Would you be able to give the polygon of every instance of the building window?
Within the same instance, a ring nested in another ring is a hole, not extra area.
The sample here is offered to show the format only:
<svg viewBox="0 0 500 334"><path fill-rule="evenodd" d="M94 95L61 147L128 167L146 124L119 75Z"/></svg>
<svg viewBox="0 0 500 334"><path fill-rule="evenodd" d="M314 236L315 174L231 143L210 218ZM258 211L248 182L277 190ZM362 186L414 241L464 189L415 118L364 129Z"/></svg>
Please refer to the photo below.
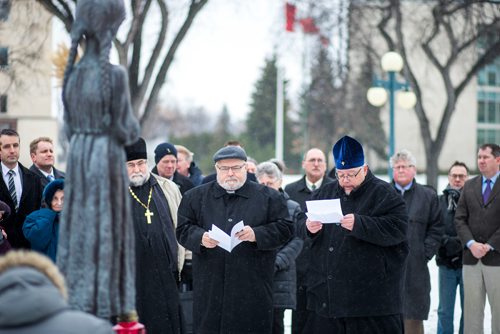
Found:
<svg viewBox="0 0 500 334"><path fill-rule="evenodd" d="M6 47L0 47L0 68L4 68L8 66L8 48Z"/></svg>
<svg viewBox="0 0 500 334"><path fill-rule="evenodd" d="M488 72L488 85L491 86L495 86L496 84L496 73L494 72Z"/></svg>
<svg viewBox="0 0 500 334"><path fill-rule="evenodd" d="M7 111L7 95L3 94L1 95L0 96L0 113L6 113Z"/></svg>
<svg viewBox="0 0 500 334"><path fill-rule="evenodd" d="M500 93L492 92L486 92L478 92L477 116L477 120L478 124L493 124L500 125Z"/></svg>
<svg viewBox="0 0 500 334"><path fill-rule="evenodd" d="M11 5L11 0L0 0L0 21L7 21L9 16Z"/></svg>
<svg viewBox="0 0 500 334"><path fill-rule="evenodd" d="M478 149L481 145L488 143L496 143L500 142L500 129L478 129L477 138L477 145Z"/></svg>
<svg viewBox="0 0 500 334"><path fill-rule="evenodd" d="M17 131L17 119L0 119L0 130L5 129L13 129Z"/></svg>

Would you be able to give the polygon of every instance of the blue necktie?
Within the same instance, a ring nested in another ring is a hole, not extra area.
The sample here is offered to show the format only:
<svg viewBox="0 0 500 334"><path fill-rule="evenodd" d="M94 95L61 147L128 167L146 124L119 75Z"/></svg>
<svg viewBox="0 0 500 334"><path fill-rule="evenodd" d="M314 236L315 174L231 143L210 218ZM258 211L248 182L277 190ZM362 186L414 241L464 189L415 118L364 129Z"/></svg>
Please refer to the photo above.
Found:
<svg viewBox="0 0 500 334"><path fill-rule="evenodd" d="M53 175L49 174L48 176L47 174L47 178L49 182L51 182L55 179Z"/></svg>
<svg viewBox="0 0 500 334"><path fill-rule="evenodd" d="M487 184L485 189L483 193L483 203L486 204L488 200L491 193L491 181L492 180L488 179L486 181Z"/></svg>
<svg viewBox="0 0 500 334"><path fill-rule="evenodd" d="M9 170L8 174L9 174L8 184L9 192L9 193L14 204L15 209L17 210L18 208L18 204L16 190L14 180L14 174L15 172L13 170Z"/></svg>

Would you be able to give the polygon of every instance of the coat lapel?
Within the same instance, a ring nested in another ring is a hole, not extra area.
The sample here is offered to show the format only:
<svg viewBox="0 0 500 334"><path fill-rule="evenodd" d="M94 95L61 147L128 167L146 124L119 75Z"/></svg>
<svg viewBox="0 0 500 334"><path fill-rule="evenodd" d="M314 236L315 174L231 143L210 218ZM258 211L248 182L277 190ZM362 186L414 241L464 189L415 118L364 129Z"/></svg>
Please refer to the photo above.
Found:
<svg viewBox="0 0 500 334"><path fill-rule="evenodd" d="M487 203L484 204L489 204L493 199L494 198L499 195L500 191L500 176L496 181L488 199Z"/></svg>
<svg viewBox="0 0 500 334"><path fill-rule="evenodd" d="M482 176L480 175L474 179L470 181L473 182L472 190L474 194L474 197L478 202L480 206L483 206L482 187Z"/></svg>
<svg viewBox="0 0 500 334"><path fill-rule="evenodd" d="M26 200L26 196L32 191L31 187L32 189L33 182L38 182L38 180L33 180L32 175L26 168L19 163L18 162L19 170L21 175L22 191L19 206Z"/></svg>
<svg viewBox="0 0 500 334"><path fill-rule="evenodd" d="M6 203L12 208L14 207L14 204L11 198L6 184L2 176L2 178L0 181L0 188L1 198L3 198ZM1 168L0 171L1 173Z"/></svg>

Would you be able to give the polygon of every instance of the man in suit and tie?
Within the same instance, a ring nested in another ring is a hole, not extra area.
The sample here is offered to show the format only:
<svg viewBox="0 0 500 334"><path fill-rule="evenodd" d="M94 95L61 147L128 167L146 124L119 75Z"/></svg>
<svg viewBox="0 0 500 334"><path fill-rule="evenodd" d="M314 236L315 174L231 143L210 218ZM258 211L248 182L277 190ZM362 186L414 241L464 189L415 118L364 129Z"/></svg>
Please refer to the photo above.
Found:
<svg viewBox="0 0 500 334"><path fill-rule="evenodd" d="M302 167L305 173L303 177L297 181L289 184L285 187L285 191L290 197L293 200L300 204L302 210L306 212L306 202L311 198L312 192L333 181L334 180L325 175L327 167L325 154L319 148L311 148L305 153L302 163ZM302 251L296 259L297 283L297 305L292 314L292 334L302 333L308 316L306 295L307 285L307 269L309 264L310 250L312 239L306 238L305 224L303 229L299 226L298 234L305 239Z"/></svg>
<svg viewBox="0 0 500 334"><path fill-rule="evenodd" d="M53 142L51 138L47 137L40 137L33 140L30 144L30 156L33 163L29 170L35 174L40 177L42 189L44 189L47 184L55 179L65 179L65 173L59 170L54 167L54 153Z"/></svg>
<svg viewBox="0 0 500 334"><path fill-rule="evenodd" d="M15 130L9 129L3 129L0 133L0 155L2 174L2 181L0 181L0 200L8 204L11 210L11 215L0 223L7 234L7 238L13 248L30 248L30 244L25 238L22 231L22 226L27 215L33 211L39 209L42 195L42 190L39 178L18 162L19 157L20 141L19 135Z"/></svg>
<svg viewBox="0 0 500 334"><path fill-rule="evenodd" d="M483 333L485 299L487 294L491 309L492 321L492 333L500 334L500 290L498 282L500 282L500 182L499 178L500 156L500 147L496 144L484 144L478 150L478 168L481 174L465 183L455 213L455 223L458 235L464 245L463 260L464 304L464 333Z"/></svg>

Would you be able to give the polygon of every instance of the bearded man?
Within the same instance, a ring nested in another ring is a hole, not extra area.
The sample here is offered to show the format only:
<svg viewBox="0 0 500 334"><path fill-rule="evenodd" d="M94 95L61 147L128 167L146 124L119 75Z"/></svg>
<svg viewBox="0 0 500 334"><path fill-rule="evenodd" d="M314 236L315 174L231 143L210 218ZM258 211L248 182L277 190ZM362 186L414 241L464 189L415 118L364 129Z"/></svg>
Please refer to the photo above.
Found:
<svg viewBox="0 0 500 334"><path fill-rule="evenodd" d="M146 143L141 137L137 142L126 147L127 163L127 170L130 181L129 188L133 218L136 244L136 306L140 321L145 325L148 334L162 333L181 333L182 323L180 315L180 305L177 284L178 272L182 265L179 260L184 258L182 249L179 249L175 236L175 226L177 222L177 210L181 197L178 187L171 181L148 172Z"/></svg>
<svg viewBox="0 0 500 334"><path fill-rule="evenodd" d="M185 193L178 210L179 224L177 228L177 236L180 244L193 252L193 298L194 332L199 334L212 333L271 333L273 310L273 288L274 265L277 250L288 241L293 234L293 224L288 218L286 202L276 190L247 180L247 155L242 148L234 146L226 146L215 153L213 158L216 170L216 181L201 185ZM210 237L208 230L214 230L213 224L230 236L233 227L243 220L244 227L235 235L241 242L229 252L218 246L218 242Z"/></svg>

